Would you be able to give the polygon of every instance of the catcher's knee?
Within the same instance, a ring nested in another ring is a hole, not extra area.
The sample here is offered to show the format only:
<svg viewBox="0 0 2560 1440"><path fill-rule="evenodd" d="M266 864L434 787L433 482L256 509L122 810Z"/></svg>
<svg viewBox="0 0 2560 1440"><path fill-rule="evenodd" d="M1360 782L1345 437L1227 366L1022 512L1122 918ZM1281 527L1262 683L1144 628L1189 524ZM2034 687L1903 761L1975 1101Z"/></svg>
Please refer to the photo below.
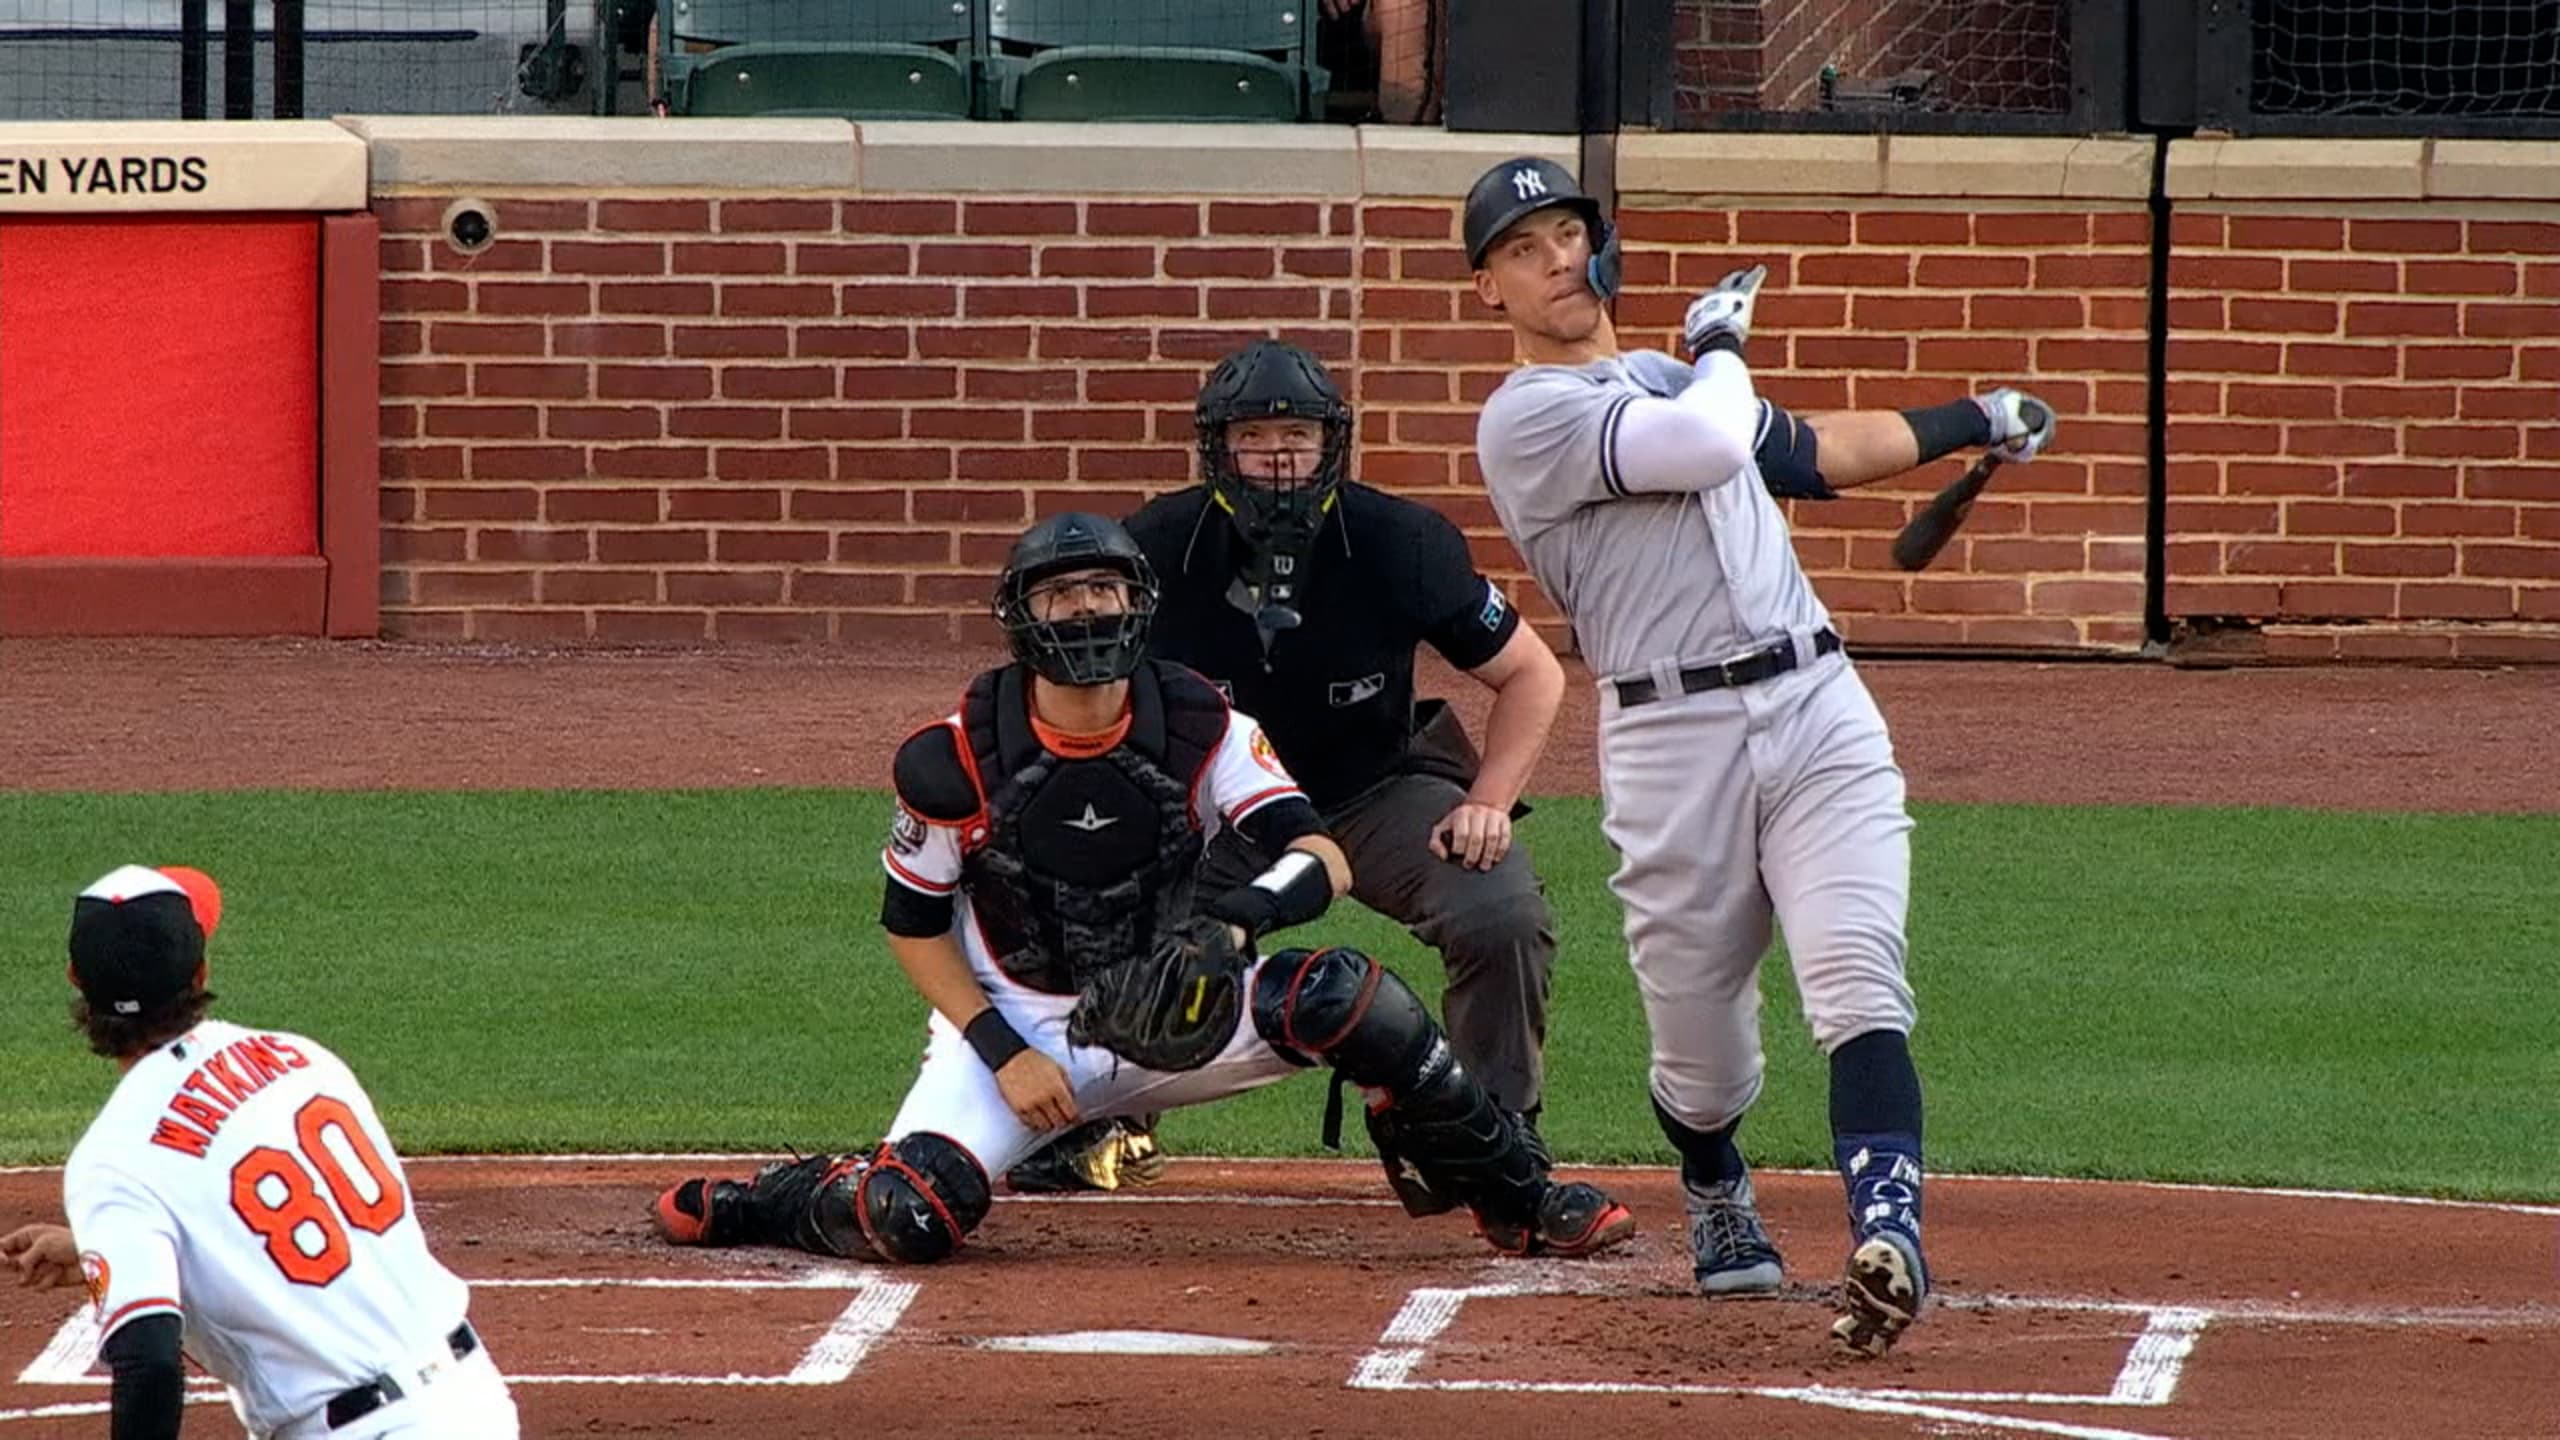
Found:
<svg viewBox="0 0 2560 1440"><path fill-rule="evenodd" d="M1252 1016L1260 1037L1291 1058L1327 1064L1355 1084L1395 1091L1410 1089L1425 1076L1436 1045L1445 1057L1443 1032L1417 995L1397 976L1359 951L1337 946L1329 949L1282 951L1266 960L1255 975Z"/></svg>
<svg viewBox="0 0 2560 1440"><path fill-rule="evenodd" d="M956 1252L989 1212L992 1196L990 1180L980 1162L963 1147L939 1133L918 1131L885 1143L862 1163L839 1168L817 1197L820 1232L844 1243L837 1253L914 1264L936 1262Z"/></svg>

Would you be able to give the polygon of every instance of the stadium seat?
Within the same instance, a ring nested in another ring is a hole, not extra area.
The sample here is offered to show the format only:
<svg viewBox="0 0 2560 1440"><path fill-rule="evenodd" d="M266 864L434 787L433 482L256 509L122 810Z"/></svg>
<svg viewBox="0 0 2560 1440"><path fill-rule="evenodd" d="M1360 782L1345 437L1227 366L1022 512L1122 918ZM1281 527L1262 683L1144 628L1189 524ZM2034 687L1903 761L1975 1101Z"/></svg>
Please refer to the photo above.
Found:
<svg viewBox="0 0 2560 1440"><path fill-rule="evenodd" d="M665 58L663 91L670 114L692 116L827 116L854 119L957 119L972 115L977 41L973 13L980 0L658 0Z"/></svg>
<svg viewBox="0 0 2560 1440"><path fill-rule="evenodd" d="M1219 121L1293 122L1319 114L1327 76L1313 61L1313 0L1181 0L1141 6L1101 0L989 0L988 39L1006 111L1019 120Z"/></svg>

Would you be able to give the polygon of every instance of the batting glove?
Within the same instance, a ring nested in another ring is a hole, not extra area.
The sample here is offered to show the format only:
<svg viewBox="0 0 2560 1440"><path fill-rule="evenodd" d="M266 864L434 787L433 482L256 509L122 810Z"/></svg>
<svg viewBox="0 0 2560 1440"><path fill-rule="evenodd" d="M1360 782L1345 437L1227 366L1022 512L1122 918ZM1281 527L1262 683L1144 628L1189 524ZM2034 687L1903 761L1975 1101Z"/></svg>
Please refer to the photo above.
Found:
<svg viewBox="0 0 2560 1440"><path fill-rule="evenodd" d="M2004 387L1973 398L1973 403L1985 413L1990 425L1990 448L2005 461L2018 462L2030 460L2051 442L2058 424L2052 407L2024 391Z"/></svg>
<svg viewBox="0 0 2560 1440"><path fill-rule="evenodd" d="M1683 332L1686 345L1692 357L1704 355L1710 348L1725 348L1739 353L1748 336L1755 295L1767 274L1764 264L1730 273L1692 303L1685 316Z"/></svg>

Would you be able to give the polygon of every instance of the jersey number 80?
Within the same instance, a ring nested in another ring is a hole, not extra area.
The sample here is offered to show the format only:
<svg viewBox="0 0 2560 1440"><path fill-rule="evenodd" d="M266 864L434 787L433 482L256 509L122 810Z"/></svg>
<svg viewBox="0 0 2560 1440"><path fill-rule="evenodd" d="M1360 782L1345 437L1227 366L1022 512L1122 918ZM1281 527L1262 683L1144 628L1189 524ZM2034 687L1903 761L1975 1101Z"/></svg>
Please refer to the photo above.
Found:
<svg viewBox="0 0 2560 1440"><path fill-rule="evenodd" d="M252 1231L264 1239L268 1255L288 1281L326 1287L348 1268L351 1258L345 1223L379 1236L403 1219L406 1209L405 1191L349 1106L334 1097L318 1096L306 1103L295 1115L295 1129L301 1155L263 1145L248 1152L232 1169L231 1206ZM326 1140L332 1130L366 1175L371 1195L357 1185ZM323 1199L313 1181L314 1171L336 1206Z"/></svg>

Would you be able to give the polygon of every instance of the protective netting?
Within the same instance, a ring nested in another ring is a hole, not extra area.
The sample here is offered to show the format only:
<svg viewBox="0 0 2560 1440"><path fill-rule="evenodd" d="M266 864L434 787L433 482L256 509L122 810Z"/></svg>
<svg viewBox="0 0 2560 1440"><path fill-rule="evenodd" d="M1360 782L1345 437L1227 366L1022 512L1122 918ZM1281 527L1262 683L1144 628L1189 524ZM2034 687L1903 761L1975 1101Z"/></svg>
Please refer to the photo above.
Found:
<svg viewBox="0 0 2560 1440"><path fill-rule="evenodd" d="M2560 117L2560 0L2257 0L2252 9L2251 109L2260 115Z"/></svg>
<svg viewBox="0 0 2560 1440"><path fill-rule="evenodd" d="M1710 123L1710 116L1732 112L1797 113L1817 112L2062 115L2071 109L2072 44L2067 0L1679 0L1674 21L1676 114L1683 124Z"/></svg>

